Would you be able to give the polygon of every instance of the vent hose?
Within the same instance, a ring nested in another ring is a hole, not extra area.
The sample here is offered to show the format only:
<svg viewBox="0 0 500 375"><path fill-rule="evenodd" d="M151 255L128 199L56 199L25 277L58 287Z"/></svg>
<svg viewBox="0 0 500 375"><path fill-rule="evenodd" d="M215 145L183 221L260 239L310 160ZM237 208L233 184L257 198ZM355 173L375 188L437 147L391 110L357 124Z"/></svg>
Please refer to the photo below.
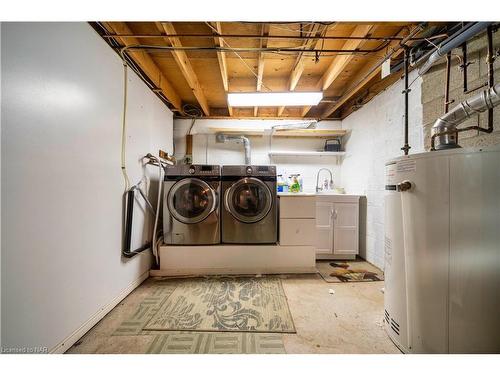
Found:
<svg viewBox="0 0 500 375"><path fill-rule="evenodd" d="M245 165L251 165L251 148L250 141L247 137L243 136L235 136L223 134L220 133L216 135L216 141L220 143L224 143L229 141L242 142L244 146L245 158Z"/></svg>
<svg viewBox="0 0 500 375"><path fill-rule="evenodd" d="M435 149L442 149L459 147L457 143L457 135L458 131L457 126L473 115L495 107L500 104L500 83L497 83L496 85L487 90L485 90L474 96L462 102L458 105L436 120L432 128L431 149L434 149L434 139L438 138L438 144ZM489 129L484 129L477 127L471 127L477 130L490 131Z"/></svg>

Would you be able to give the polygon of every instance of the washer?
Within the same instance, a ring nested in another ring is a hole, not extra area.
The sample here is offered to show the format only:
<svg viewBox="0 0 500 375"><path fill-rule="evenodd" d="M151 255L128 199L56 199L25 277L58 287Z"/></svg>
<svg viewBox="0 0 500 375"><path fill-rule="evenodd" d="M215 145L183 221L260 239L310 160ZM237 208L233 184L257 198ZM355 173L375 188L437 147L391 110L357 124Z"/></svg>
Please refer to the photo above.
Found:
<svg viewBox="0 0 500 375"><path fill-rule="evenodd" d="M220 165L178 165L166 168L163 188L163 228L165 244L188 245L203 245L220 243L221 228L220 223Z"/></svg>
<svg viewBox="0 0 500 375"><path fill-rule="evenodd" d="M276 167L272 166L240 165L238 166L223 166L221 171L222 187L221 219L222 223L222 243L251 244L277 243L277 218Z"/></svg>

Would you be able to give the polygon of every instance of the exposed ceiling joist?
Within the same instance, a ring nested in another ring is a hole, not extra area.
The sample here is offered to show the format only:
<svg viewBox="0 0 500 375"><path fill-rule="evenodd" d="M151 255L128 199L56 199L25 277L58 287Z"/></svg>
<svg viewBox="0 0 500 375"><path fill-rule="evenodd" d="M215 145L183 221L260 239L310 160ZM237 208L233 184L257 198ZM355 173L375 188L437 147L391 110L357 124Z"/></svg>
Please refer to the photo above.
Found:
<svg viewBox="0 0 500 375"><path fill-rule="evenodd" d="M305 67L305 62L307 57L302 54L298 56L288 82L288 91L294 91L301 77ZM322 31L326 29L329 26L325 26L325 29L321 29L320 24L314 24L310 30L310 34L316 37L320 35ZM306 42L307 47L304 49L314 49L320 39L308 39ZM285 107L283 106L278 108L278 116L281 116L283 114Z"/></svg>
<svg viewBox="0 0 500 375"><path fill-rule="evenodd" d="M375 77L380 74L382 68L381 61L386 59L384 58L376 60L375 62L367 64L363 68L351 81L354 82L336 102L328 106L322 113L321 118L326 118L336 111L357 93L369 82ZM388 46L388 50L400 48L390 57L393 58L398 58L404 51L404 49L399 47L400 41L393 41Z"/></svg>
<svg viewBox="0 0 500 375"><path fill-rule="evenodd" d="M314 116L315 118L344 117L382 90L393 80L392 76L381 81L380 74L381 53L394 59L401 58L401 43L426 44L422 36L422 28L414 23L333 22L329 23L315 22L286 24L234 22L104 22L91 24L106 40L112 48L129 47L125 53L131 65L138 68L150 87L167 101L170 108L182 115L182 104L195 101L207 118L229 115L233 118L255 117L268 118L284 116L291 118ZM328 97L312 108L291 106L279 107L228 107L227 97L228 91L243 92L267 91L266 89L293 91L298 90L324 91ZM440 23L430 28L427 23L424 36L429 40L445 38L453 24ZM237 40L232 48L228 45L223 33ZM314 55L322 57L318 63L313 63ZM207 40L197 44L200 35ZM285 40L289 37L302 41ZM208 34L207 25L212 29Z"/></svg>
<svg viewBox="0 0 500 375"><path fill-rule="evenodd" d="M339 76L356 55L336 55L333 59L318 83L316 87L317 90L325 91ZM364 37L374 30L375 26L367 24L369 25L358 25L351 34L350 37ZM352 40L347 40L341 49L358 49L365 41L361 39L354 39ZM311 107L309 105L308 107L304 107L303 114L307 114Z"/></svg>
<svg viewBox="0 0 500 375"><path fill-rule="evenodd" d="M219 51L218 50L217 55L223 86L226 94L229 92L229 79L227 66L226 53L227 52ZM212 25L217 31L220 36L222 32L221 22L213 22ZM217 36L214 39L215 45L219 47L224 47L223 39ZM232 107L228 106L229 115L232 116L233 114Z"/></svg>
<svg viewBox="0 0 500 375"><path fill-rule="evenodd" d="M257 77L256 89L259 93L262 88L263 75L265 62L264 57L264 53L260 52L258 59L258 66ZM268 41L266 37L269 35L270 24L263 24L262 26L261 35L266 38L260 39L260 48L267 48ZM258 113L258 107L254 107L254 116L257 117Z"/></svg>
<svg viewBox="0 0 500 375"><path fill-rule="evenodd" d="M356 55L339 55L334 58L318 83L318 87L323 91L327 89L346 67L349 63ZM371 32L375 27L371 25L361 25L356 27L350 36L353 37L360 37L365 36ZM345 49L357 49L366 41L362 40L349 40L345 42L342 48Z"/></svg>
<svg viewBox="0 0 500 375"><path fill-rule="evenodd" d="M199 104L201 108L206 116L210 116L210 111L207 100L197 77L187 56L186 52L179 50L172 50L172 54L176 62ZM176 37L170 37L169 34L176 34L173 24L169 22L156 22L156 25L159 31L167 33L165 40L170 43L170 45L177 47L182 47L181 41Z"/></svg>
<svg viewBox="0 0 500 375"><path fill-rule="evenodd" d="M180 97L169 81L152 59L146 51L129 51L128 53L154 84L155 86L159 88L164 96L178 112L182 112L182 102ZM103 25L115 34L130 34L131 32L130 28L123 22L107 22ZM118 38L122 45L127 46L140 44L137 39L131 38L124 39Z"/></svg>

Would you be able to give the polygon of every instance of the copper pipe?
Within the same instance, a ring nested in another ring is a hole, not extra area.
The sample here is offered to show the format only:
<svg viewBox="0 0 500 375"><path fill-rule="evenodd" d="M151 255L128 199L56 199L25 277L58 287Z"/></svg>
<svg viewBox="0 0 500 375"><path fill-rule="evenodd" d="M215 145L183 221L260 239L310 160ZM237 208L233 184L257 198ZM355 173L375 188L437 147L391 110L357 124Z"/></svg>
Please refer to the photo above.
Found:
<svg viewBox="0 0 500 375"><path fill-rule="evenodd" d="M411 147L408 142L408 128L409 124L408 120L409 110L409 93L411 90L409 87L409 64L410 50L406 45L404 48L404 91L403 89L405 107L404 108L404 146L400 149L404 151L404 155L408 155L409 151Z"/></svg>
<svg viewBox="0 0 500 375"><path fill-rule="evenodd" d="M452 103L453 101L450 102L449 98L450 88L451 65L451 52L448 52L446 56L446 74L445 85L444 106L444 113L448 112L449 108L449 104Z"/></svg>
<svg viewBox="0 0 500 375"><path fill-rule="evenodd" d="M488 58L488 87L491 88L494 86L494 60L493 53L494 55L493 47L493 43L492 26L487 27ZM493 132L493 120L494 112L493 108L488 108L488 132Z"/></svg>

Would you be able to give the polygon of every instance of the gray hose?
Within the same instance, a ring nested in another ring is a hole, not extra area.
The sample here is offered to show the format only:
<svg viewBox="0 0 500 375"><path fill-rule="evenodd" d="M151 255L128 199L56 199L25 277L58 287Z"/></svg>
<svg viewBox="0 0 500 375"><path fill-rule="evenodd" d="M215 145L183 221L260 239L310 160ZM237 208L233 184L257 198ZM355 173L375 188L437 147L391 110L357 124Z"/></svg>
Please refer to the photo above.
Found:
<svg viewBox="0 0 500 375"><path fill-rule="evenodd" d="M477 22L465 30L457 36L443 41L442 45L436 51L431 54L429 58L425 63L419 70L419 75L423 75L430 69L432 65L442 57L455 48L459 47L465 42L486 29L489 26L494 22Z"/></svg>

